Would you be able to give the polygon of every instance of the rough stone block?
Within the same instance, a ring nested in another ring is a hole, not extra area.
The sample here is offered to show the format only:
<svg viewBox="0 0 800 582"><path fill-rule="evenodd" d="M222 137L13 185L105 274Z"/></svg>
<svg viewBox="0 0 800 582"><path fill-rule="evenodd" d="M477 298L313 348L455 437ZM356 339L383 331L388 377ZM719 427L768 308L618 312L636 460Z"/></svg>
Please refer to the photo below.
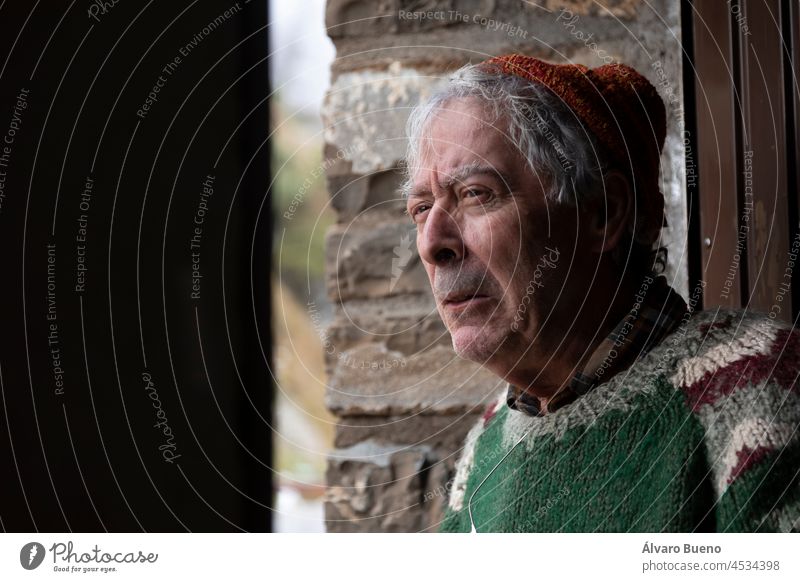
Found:
<svg viewBox="0 0 800 582"><path fill-rule="evenodd" d="M366 440L372 440L383 444L392 443L416 446L421 445L429 446L439 451L447 451L442 457L443 461L453 464L462 447L466 434L482 414L485 407L478 407L478 412L467 414L419 415L421 414L382 417L366 416L348 416L346 422L336 427L334 445L339 448L345 448Z"/></svg>
<svg viewBox="0 0 800 582"><path fill-rule="evenodd" d="M405 126L410 110L429 94L437 83L441 83L441 79L426 76L413 69L403 67L399 62L395 62L384 71L359 71L341 74L335 80L324 101L322 115L325 126L325 140L335 148L348 153L346 159L352 163L352 172L358 174L366 174L395 167L404 158L406 149Z"/></svg>
<svg viewBox="0 0 800 582"><path fill-rule="evenodd" d="M383 0L375 2L365 2L361 0L329 0L326 7L326 23L330 37L336 39L348 37L374 37L405 32L434 32L445 27L463 24L463 20L456 12L489 16L495 11L496 0L392 0Z"/></svg>
<svg viewBox="0 0 800 582"><path fill-rule="evenodd" d="M326 28L329 36L334 39L349 36L379 36L392 33L397 29L394 16L397 9L397 0L380 0L366 3L362 0L328 0L326 7Z"/></svg>
<svg viewBox="0 0 800 582"><path fill-rule="evenodd" d="M432 414L449 414L473 411L477 403L484 403L504 385L503 381L475 363L457 357L451 349L439 346L412 356L386 350L382 344L371 344L349 350L345 355L347 362L366 362L366 366L339 365L334 369L326 393L326 407L337 416L360 415L382 415L415 413Z"/></svg>
<svg viewBox="0 0 800 582"><path fill-rule="evenodd" d="M553 11L568 10L576 15L587 16L595 16L599 17L629 19L635 18L642 3L642 0L544 0L541 4L546 8Z"/></svg>
<svg viewBox="0 0 800 582"><path fill-rule="evenodd" d="M377 298L406 293L424 293L429 291L429 282L416 250L416 228L407 220L372 223L365 219L351 224L332 227L326 235L327 288L329 297L334 301L340 302L352 299Z"/></svg>
<svg viewBox="0 0 800 582"><path fill-rule="evenodd" d="M356 347L378 342L384 344L387 349L399 352L404 356L428 350L437 345L451 347L451 339L437 312L430 294L404 294L377 300L352 300L340 305L334 305L334 319L323 332L328 342L325 346L325 352L328 374L332 374L335 367L353 357L346 352Z"/></svg>
<svg viewBox="0 0 800 582"><path fill-rule="evenodd" d="M327 186L332 201L332 205L337 212L337 219L340 224L347 224L367 214L371 220L377 221L384 220L404 220L406 203L399 190L405 176L399 168L365 175L348 174L338 175L328 175Z"/></svg>
<svg viewBox="0 0 800 582"><path fill-rule="evenodd" d="M410 447L390 444L383 445L369 440L345 449L336 449L330 454L326 477L327 487L325 499L326 528L328 532L416 532L434 529L441 518L447 483L453 469L446 464L438 462L435 452L425 446Z"/></svg>

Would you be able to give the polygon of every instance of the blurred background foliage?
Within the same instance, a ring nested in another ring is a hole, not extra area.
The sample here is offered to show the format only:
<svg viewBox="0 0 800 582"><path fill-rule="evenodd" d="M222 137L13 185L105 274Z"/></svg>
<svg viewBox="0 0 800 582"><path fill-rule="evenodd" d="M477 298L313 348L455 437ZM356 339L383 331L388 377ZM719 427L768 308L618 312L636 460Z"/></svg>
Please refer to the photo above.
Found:
<svg viewBox="0 0 800 582"><path fill-rule="evenodd" d="M272 85L271 112L272 148L272 204L274 216L272 285L273 289L272 323L276 385L275 416L278 431L274 436L277 494L274 527L277 532L324 532L322 497L324 492L326 457L333 446L334 417L327 412L324 403L326 383L322 335L330 317L331 309L325 292L324 241L327 228L336 221L330 206L322 167L324 146L320 110L324 93L329 84L329 72L334 50L324 30L324 0L294 3L271 0L271 22ZM309 305L313 305L318 321L312 323Z"/></svg>

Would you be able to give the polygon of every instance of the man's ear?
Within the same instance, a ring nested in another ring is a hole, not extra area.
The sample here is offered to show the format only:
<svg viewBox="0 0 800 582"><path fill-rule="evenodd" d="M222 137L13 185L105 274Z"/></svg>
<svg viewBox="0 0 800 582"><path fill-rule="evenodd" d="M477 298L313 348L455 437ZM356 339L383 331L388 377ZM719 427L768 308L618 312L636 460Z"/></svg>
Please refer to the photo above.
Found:
<svg viewBox="0 0 800 582"><path fill-rule="evenodd" d="M629 180L626 175L618 170L610 170L603 176L603 189L586 207L588 212L587 221L587 233L591 250L600 254L614 249L628 229L634 209L634 193Z"/></svg>

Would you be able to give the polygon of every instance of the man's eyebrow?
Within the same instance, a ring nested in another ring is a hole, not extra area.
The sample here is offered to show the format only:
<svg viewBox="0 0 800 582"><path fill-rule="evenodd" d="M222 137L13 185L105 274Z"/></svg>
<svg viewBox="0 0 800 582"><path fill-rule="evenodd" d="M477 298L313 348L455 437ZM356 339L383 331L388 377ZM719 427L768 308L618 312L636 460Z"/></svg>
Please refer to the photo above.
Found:
<svg viewBox="0 0 800 582"><path fill-rule="evenodd" d="M487 175L492 177L507 185L508 183L507 178L496 167L480 164L478 161L458 167L441 180L439 184L442 189L449 189L454 185L463 181L467 178L474 175Z"/></svg>
<svg viewBox="0 0 800 582"><path fill-rule="evenodd" d="M439 183L440 188L445 189L449 189L454 185L462 182L472 175L488 175L498 180L507 188L512 188L507 177L495 167L474 162L459 167L454 170L441 179ZM416 198L428 196L432 194L431 190L426 185L418 188L410 187L405 194L405 198Z"/></svg>

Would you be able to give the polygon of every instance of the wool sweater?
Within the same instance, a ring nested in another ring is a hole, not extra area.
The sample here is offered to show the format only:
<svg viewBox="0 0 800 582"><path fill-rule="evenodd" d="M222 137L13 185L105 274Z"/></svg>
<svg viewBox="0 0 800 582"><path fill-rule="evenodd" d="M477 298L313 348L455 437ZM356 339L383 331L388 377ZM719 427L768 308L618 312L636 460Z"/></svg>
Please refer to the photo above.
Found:
<svg viewBox="0 0 800 582"><path fill-rule="evenodd" d="M639 360L573 402L545 416L534 417L508 407L505 386L467 436L450 487L449 501L439 532L479 532L800 532L800 331L762 314L738 310L710 310L695 313Z"/></svg>

